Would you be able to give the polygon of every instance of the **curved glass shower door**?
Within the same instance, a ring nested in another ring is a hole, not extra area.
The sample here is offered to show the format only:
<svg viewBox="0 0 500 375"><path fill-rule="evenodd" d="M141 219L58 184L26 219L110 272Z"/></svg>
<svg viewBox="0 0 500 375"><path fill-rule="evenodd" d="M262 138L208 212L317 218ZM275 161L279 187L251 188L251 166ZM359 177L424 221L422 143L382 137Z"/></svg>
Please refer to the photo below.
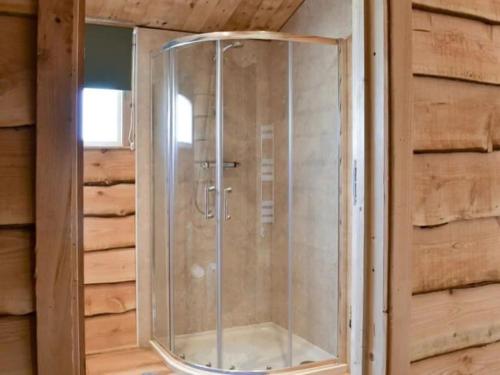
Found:
<svg viewBox="0 0 500 375"><path fill-rule="evenodd" d="M234 38L180 43L153 58L153 101L154 221L153 332L155 340L178 359L198 368L214 368L239 372L263 372L309 363L335 359L338 352L339 271L340 121L338 62L339 51L336 45L327 41L316 43L317 39L299 38L292 42L278 33L273 40ZM322 64L311 69L311 59Z"/></svg>
<svg viewBox="0 0 500 375"><path fill-rule="evenodd" d="M171 283L170 287L171 299L171 346L174 353L188 361L209 367L217 365L217 307L216 303L217 287L216 199L216 155L215 88L216 84L215 59L215 43L205 43L190 47L182 47L170 51L171 71L170 93L172 133L171 143L172 147L171 203L173 208L170 219L174 235L170 242L171 262ZM213 348L210 352L204 348Z"/></svg>

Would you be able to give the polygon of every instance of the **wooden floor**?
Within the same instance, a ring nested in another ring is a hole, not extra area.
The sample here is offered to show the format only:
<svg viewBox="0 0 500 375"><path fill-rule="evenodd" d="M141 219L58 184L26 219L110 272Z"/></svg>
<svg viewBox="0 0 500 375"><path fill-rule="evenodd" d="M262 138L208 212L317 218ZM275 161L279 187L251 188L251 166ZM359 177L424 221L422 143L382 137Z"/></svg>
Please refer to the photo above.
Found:
<svg viewBox="0 0 500 375"><path fill-rule="evenodd" d="M128 349L103 353L88 355L86 363L87 370L86 375L140 375L144 374L153 375L166 375L174 373L166 367L160 357L151 350L139 348Z"/></svg>

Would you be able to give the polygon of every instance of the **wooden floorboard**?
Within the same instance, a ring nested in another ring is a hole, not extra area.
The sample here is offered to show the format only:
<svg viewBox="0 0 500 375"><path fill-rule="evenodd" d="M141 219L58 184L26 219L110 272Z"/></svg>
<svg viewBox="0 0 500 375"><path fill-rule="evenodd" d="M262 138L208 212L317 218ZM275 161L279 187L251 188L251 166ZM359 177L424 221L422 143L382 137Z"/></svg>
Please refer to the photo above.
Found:
<svg viewBox="0 0 500 375"><path fill-rule="evenodd" d="M131 349L121 350L104 353L88 355L86 363L86 375L140 375L144 374L153 375L163 375L174 374L163 362L159 356L151 350L142 348L135 348Z"/></svg>

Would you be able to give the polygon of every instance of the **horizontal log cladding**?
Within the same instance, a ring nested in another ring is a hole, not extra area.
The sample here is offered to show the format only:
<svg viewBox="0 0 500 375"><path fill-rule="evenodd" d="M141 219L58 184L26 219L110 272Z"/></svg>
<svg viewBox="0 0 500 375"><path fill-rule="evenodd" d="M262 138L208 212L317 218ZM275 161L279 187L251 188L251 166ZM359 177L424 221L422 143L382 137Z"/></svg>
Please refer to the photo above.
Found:
<svg viewBox="0 0 500 375"><path fill-rule="evenodd" d="M437 227L427 228L414 227L413 248L413 293L419 293L490 282L500 282L500 218L486 218L466 221L459 221Z"/></svg>
<svg viewBox="0 0 500 375"><path fill-rule="evenodd" d="M84 215L99 216L123 216L135 213L135 184L117 184L119 185L107 186L84 186Z"/></svg>
<svg viewBox="0 0 500 375"><path fill-rule="evenodd" d="M135 280L135 248L129 248L127 249L119 249L90 252L86 252L84 255L84 283L87 284L114 283Z"/></svg>
<svg viewBox="0 0 500 375"><path fill-rule="evenodd" d="M118 182L135 182L135 159L134 152L128 149L89 149L84 151L84 184L110 185Z"/></svg>
<svg viewBox="0 0 500 375"><path fill-rule="evenodd" d="M0 128L0 225L25 224L31 224L34 222L35 184L35 129L32 125L28 127L12 128Z"/></svg>
<svg viewBox="0 0 500 375"><path fill-rule="evenodd" d="M35 92L36 70L36 43L37 27L36 20L26 17L19 17L0 15L0 80L1 84L0 95L0 127L7 127L27 125L33 125L35 121ZM8 1L0 0L0 13L2 10L13 12L26 10L30 7L22 0L12 0Z"/></svg>
<svg viewBox="0 0 500 375"><path fill-rule="evenodd" d="M500 283L472 288L460 289L415 295L412 299L410 336L411 340L411 360L414 361L470 347L492 343L500 340Z"/></svg>
<svg viewBox="0 0 500 375"><path fill-rule="evenodd" d="M85 288L85 315L89 316L113 313L123 313L135 309L136 305L136 286L135 282L122 282L124 283L105 284L87 285Z"/></svg>
<svg viewBox="0 0 500 375"><path fill-rule="evenodd" d="M499 359L500 347L500 342L488 345L466 349L455 352L434 357L413 363L411 366L411 375L485 375L500 374L500 363Z"/></svg>
<svg viewBox="0 0 500 375"><path fill-rule="evenodd" d="M416 10L413 13L413 69L415 74L435 76L466 80L494 84L500 84L500 40L500 26L490 25L478 21Z"/></svg>
<svg viewBox="0 0 500 375"><path fill-rule="evenodd" d="M15 315L22 315L30 313L34 311L34 268L34 232L30 229L0 229L0 315L8 314Z"/></svg>
<svg viewBox="0 0 500 375"><path fill-rule="evenodd" d="M136 345L136 311L132 311L121 314L112 314L85 318L85 340L86 346L85 350L87 354L95 353L132 347Z"/></svg>
<svg viewBox="0 0 500 375"><path fill-rule="evenodd" d="M421 9L426 9L441 12L451 13L465 17L471 17L494 23L500 23L500 0L413 0L413 5Z"/></svg>
<svg viewBox="0 0 500 375"><path fill-rule="evenodd" d="M413 222L415 226L431 226L459 220L500 216L500 160L500 152L484 153L474 153L421 154L414 155L414 199Z"/></svg>
<svg viewBox="0 0 500 375"><path fill-rule="evenodd" d="M133 247L135 246L135 218L134 214L129 216L121 217L84 217L84 251L92 251L116 248Z"/></svg>
<svg viewBox="0 0 500 375"><path fill-rule="evenodd" d="M0 317L0 374L32 374L36 373L36 346L35 333L36 329L34 316L30 315L26 316L8 316Z"/></svg>
<svg viewBox="0 0 500 375"><path fill-rule="evenodd" d="M500 87L488 85L445 79L417 76L414 80L414 88L413 145L416 152L424 152L462 150L473 150L486 151L500 148Z"/></svg>

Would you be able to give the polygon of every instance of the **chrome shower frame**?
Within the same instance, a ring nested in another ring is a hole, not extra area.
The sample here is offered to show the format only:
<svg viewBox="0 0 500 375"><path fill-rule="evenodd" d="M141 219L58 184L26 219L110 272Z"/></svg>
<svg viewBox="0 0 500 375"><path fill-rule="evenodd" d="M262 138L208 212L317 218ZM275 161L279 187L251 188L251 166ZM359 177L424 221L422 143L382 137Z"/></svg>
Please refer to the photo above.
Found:
<svg viewBox="0 0 500 375"><path fill-rule="evenodd" d="M187 36L168 42L162 49L169 57L169 76L173 78L167 83L168 101L169 141L168 184L168 197L169 207L173 207L175 200L175 168L177 157L177 151L174 140L176 139L174 122L176 117L175 111L176 105L176 85L175 74L176 66L175 49L205 42L213 42L215 46L215 75L216 79L215 118L215 163L209 163L208 167L215 166L215 186L216 204L215 208L216 232L216 312L217 362L217 368L212 368L192 363L185 360L174 354L175 337L173 315L174 288L173 251L168 252L169 284L168 288L169 310L169 336L170 348L165 348L155 340L150 341L152 346L173 369L182 374L267 374L274 371L249 371L223 370L223 334L222 311L223 304L222 285L222 260L225 210L224 203L224 177L223 172L226 164L223 159L224 139L223 90L223 52L230 46L223 46L223 42L230 41L258 40L265 41L280 41L288 43L288 152L288 166L289 170L288 181L288 292L288 348L289 356L287 362L287 367L292 368L292 334L293 330L292 307L292 288L293 248L291 237L293 230L292 203L293 189L292 185L293 177L292 169L293 159L293 64L292 59L294 43L306 43L336 46L339 42L335 39L321 37L296 35L278 32L260 31L239 31L237 32L217 32ZM169 216L169 248L173 250L175 242L175 227L174 220ZM334 361L326 361L329 363L317 363L318 367L328 370L338 368L339 364ZM306 370L294 370L296 374L307 374ZM238 163L233 163L235 168Z"/></svg>

